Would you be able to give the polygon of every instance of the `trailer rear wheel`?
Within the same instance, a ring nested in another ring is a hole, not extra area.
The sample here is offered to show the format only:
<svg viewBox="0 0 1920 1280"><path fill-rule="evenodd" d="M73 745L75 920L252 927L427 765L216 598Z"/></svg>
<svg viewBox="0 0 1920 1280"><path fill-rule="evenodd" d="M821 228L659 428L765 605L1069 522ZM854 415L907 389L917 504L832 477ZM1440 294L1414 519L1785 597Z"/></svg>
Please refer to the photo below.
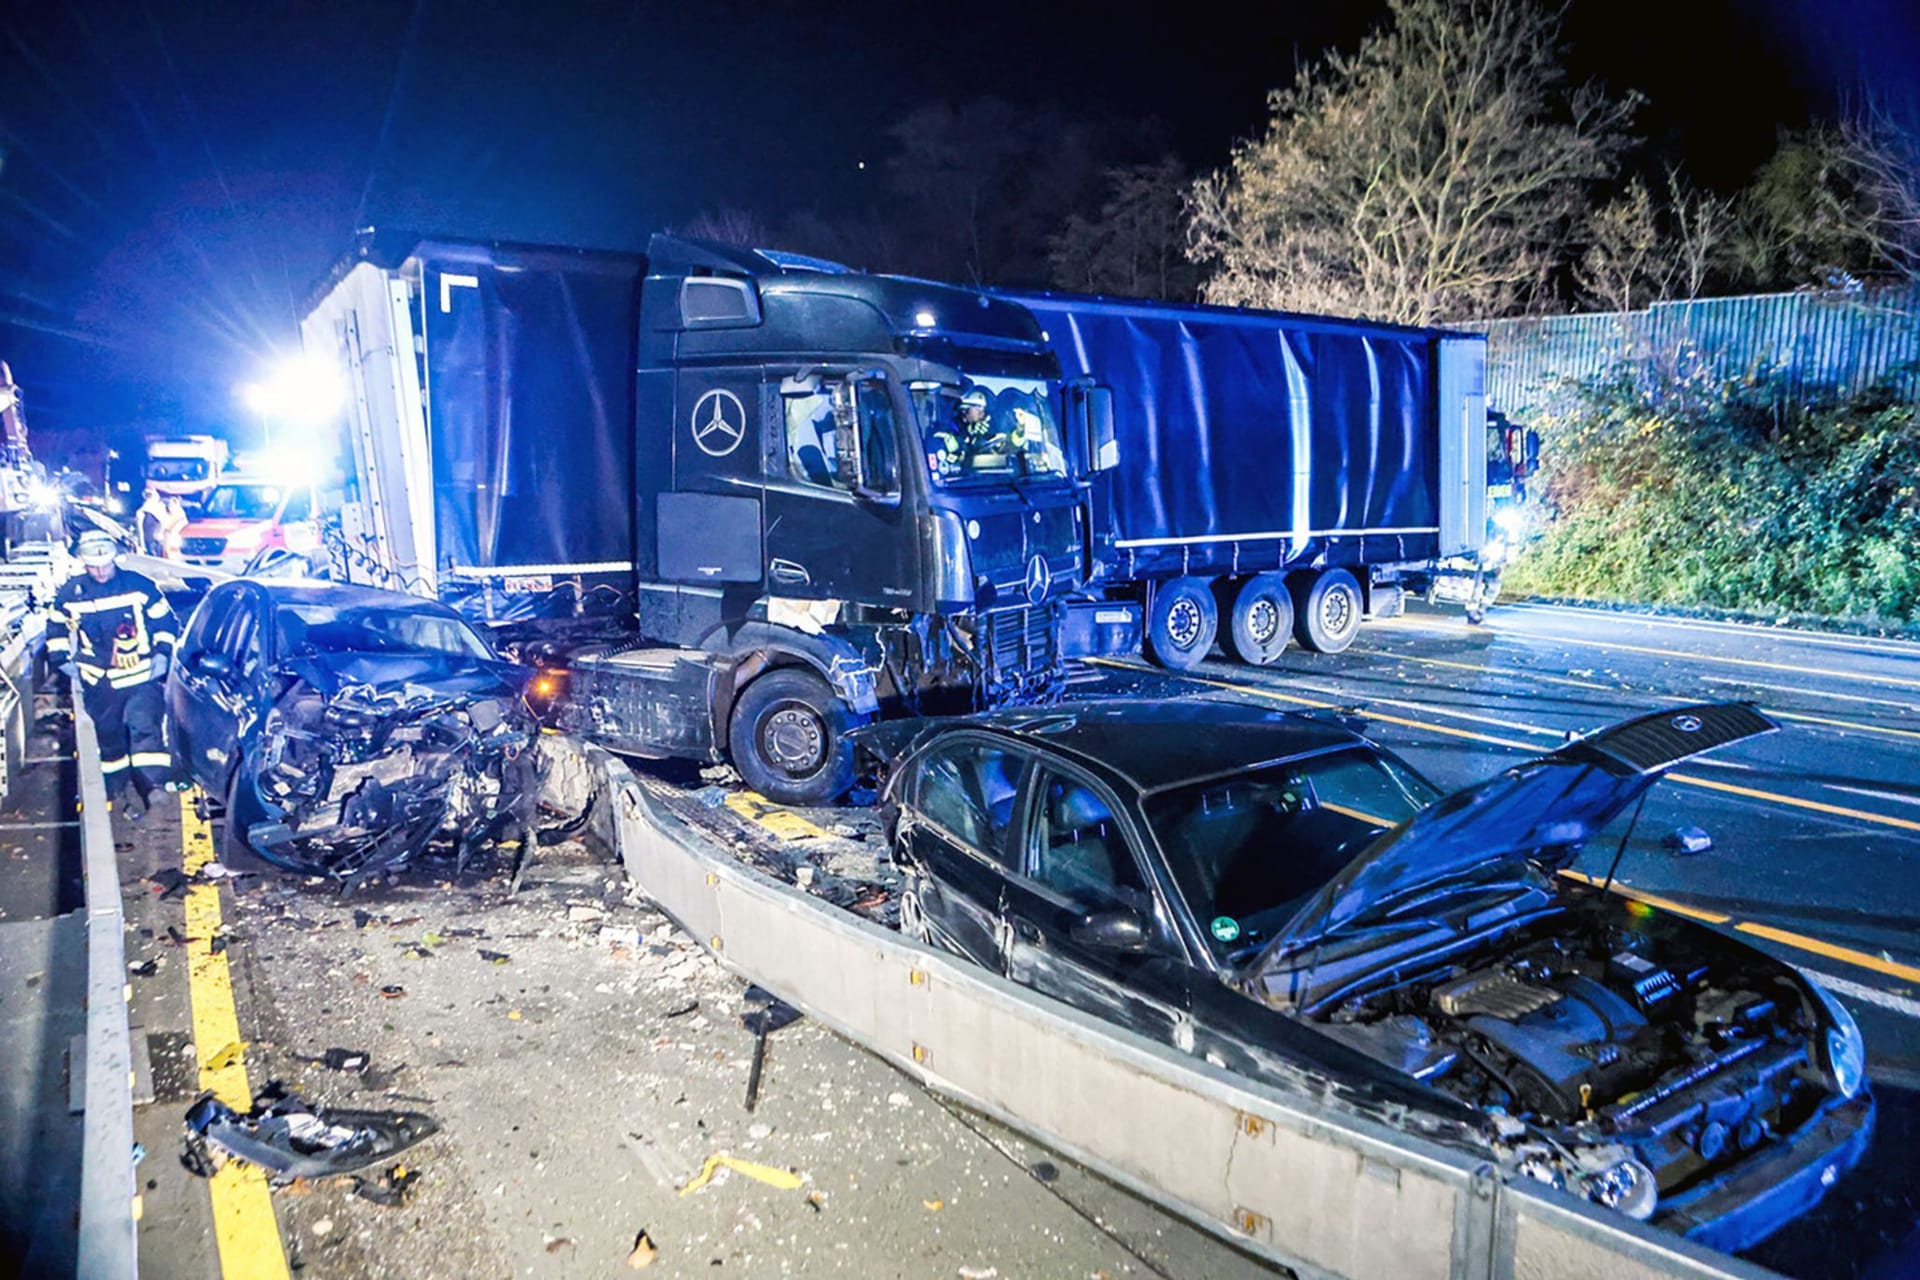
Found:
<svg viewBox="0 0 1920 1280"><path fill-rule="evenodd" d="M1293 604L1283 576L1277 573L1266 573L1253 576L1238 584L1231 598L1228 634L1230 649L1241 661L1250 665L1265 666L1277 660L1289 643L1294 620Z"/></svg>
<svg viewBox="0 0 1920 1280"><path fill-rule="evenodd" d="M730 743L733 762L750 788L779 803L809 805L828 804L846 792L854 780L853 747L848 735L858 718L818 675L808 670L784 667L765 674L748 685L735 704L730 720Z"/></svg>
<svg viewBox="0 0 1920 1280"><path fill-rule="evenodd" d="M1302 645L1315 652L1333 654L1345 650L1357 635L1363 611L1363 601L1359 585L1353 574L1345 569L1335 567L1296 581L1294 593L1295 610L1294 631Z"/></svg>
<svg viewBox="0 0 1920 1280"><path fill-rule="evenodd" d="M1190 670L1204 659L1212 648L1218 629L1218 609L1208 581L1195 577L1180 577L1160 584L1154 593L1148 628L1150 656L1161 665L1176 670Z"/></svg>

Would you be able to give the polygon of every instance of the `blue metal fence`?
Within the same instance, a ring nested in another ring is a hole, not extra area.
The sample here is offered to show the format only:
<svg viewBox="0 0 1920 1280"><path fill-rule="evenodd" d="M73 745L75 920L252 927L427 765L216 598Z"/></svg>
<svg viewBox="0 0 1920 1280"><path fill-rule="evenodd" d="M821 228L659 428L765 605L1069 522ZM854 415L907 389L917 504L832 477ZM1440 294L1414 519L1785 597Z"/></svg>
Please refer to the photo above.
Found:
<svg viewBox="0 0 1920 1280"><path fill-rule="evenodd" d="M1572 385L1622 367L1638 378L1702 377L1719 382L1741 378L1769 378L1792 398L1827 391L1850 394L1885 380L1906 400L1920 402L1920 285L1847 293L1788 293L1658 303L1644 311L1495 320L1477 326L1488 334L1489 405L1521 420L1540 418L1565 406Z"/></svg>

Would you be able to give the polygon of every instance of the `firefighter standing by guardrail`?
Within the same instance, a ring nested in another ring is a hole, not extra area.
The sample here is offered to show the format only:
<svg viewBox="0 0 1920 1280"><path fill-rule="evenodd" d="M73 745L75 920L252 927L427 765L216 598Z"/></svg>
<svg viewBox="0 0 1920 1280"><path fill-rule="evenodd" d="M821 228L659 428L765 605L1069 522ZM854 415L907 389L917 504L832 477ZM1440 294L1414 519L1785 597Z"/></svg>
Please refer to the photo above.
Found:
<svg viewBox="0 0 1920 1280"><path fill-rule="evenodd" d="M129 813L136 817L146 809L149 795L171 772L171 757L162 740L163 682L176 645L178 624L168 600L151 579L116 565L116 545L106 533L94 531L80 535L77 552L85 570L62 586L56 596L47 647L64 672L81 683L84 705L96 728L108 795L125 795Z"/></svg>

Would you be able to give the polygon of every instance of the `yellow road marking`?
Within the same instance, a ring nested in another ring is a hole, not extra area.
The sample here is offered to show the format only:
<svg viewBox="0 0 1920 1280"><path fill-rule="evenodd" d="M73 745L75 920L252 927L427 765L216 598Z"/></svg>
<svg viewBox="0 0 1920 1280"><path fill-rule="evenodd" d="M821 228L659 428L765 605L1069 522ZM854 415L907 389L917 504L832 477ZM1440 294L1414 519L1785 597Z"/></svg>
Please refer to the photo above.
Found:
<svg viewBox="0 0 1920 1280"><path fill-rule="evenodd" d="M199 1085L239 1112L251 1111L253 1104L243 1053L223 1054L221 1047L243 1044L233 997L232 980L226 954L212 950L212 940L222 929L218 884L195 882L188 887L185 903L188 969L194 1041L201 1053ZM208 1183L222 1275L230 1280L285 1280L289 1273L265 1174L256 1167L231 1160ZM214 858L211 826L196 814L191 792L181 794L183 870L191 878Z"/></svg>
<svg viewBox="0 0 1920 1280"><path fill-rule="evenodd" d="M1920 968L1904 965L1864 952L1831 944L1803 935L1752 922L1744 922L1735 926L1736 931L1766 938L1772 941L1911 982L1920 982Z"/></svg>
<svg viewBox="0 0 1920 1280"><path fill-rule="evenodd" d="M1531 681L1556 684L1585 689L1617 693L1621 691L1621 686L1581 680L1569 677L1540 674L1520 668L1500 667L1405 655L1383 650L1377 651L1379 656L1398 661L1473 672L1478 674L1500 676L1509 675Z"/></svg>
<svg viewBox="0 0 1920 1280"><path fill-rule="evenodd" d="M730 793L724 802L726 808L761 827L781 839L825 838L830 834L799 814L775 804L757 793L750 791Z"/></svg>
<svg viewBox="0 0 1920 1280"><path fill-rule="evenodd" d="M1688 906L1669 899L1624 886L1616 881L1611 887L1612 892L1663 910L1712 924L1725 924L1733 918L1726 914ZM1599 888L1604 883L1604 879L1569 869L1564 869L1559 872L1561 876Z"/></svg>
<svg viewBox="0 0 1920 1280"><path fill-rule="evenodd" d="M1864 732L1920 740L1920 732L1888 728L1862 723L1781 711L1766 708L1766 713L1776 718Z"/></svg>
<svg viewBox="0 0 1920 1280"><path fill-rule="evenodd" d="M1824 668L1634 645L1611 641L1587 640L1529 631L1503 631L1501 635L1540 640L1569 645L1622 651L1673 659L1690 659L1705 662L1790 672L1800 676L1815 675L1856 682L1891 685L1920 689L1920 680L1838 671Z"/></svg>
<svg viewBox="0 0 1920 1280"><path fill-rule="evenodd" d="M1832 805L1682 774L1668 774L1670 780L1688 785L1747 797L1844 818L1897 828L1920 833L1920 822L1867 811Z"/></svg>

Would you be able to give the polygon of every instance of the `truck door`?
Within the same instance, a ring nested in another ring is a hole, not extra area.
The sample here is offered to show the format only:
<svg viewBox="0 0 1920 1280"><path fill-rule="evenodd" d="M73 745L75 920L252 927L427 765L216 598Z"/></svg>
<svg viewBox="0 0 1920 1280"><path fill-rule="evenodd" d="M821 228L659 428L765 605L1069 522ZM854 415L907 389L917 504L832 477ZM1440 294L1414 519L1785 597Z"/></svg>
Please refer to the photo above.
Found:
<svg viewBox="0 0 1920 1280"><path fill-rule="evenodd" d="M911 607L919 594L920 557L902 460L918 456L901 448L900 421L891 384L882 377L810 369L770 382L769 397L778 410L768 416L763 444L767 592L771 595L807 599L842 599L880 606Z"/></svg>

